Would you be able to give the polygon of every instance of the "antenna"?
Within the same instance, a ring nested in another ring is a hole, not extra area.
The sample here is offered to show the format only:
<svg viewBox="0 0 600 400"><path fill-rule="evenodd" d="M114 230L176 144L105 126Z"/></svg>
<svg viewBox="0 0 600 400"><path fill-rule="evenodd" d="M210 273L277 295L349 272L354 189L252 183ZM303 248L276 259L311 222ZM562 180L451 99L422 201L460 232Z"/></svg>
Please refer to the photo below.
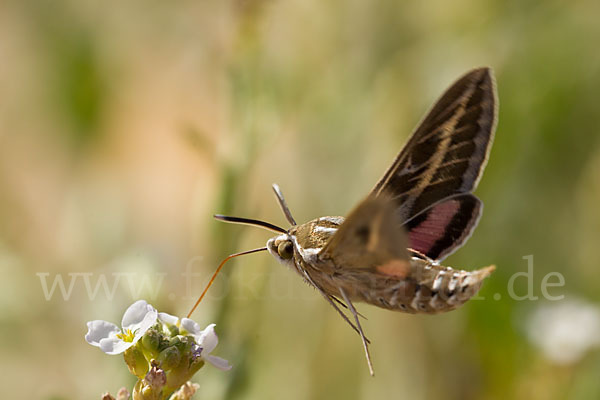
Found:
<svg viewBox="0 0 600 400"><path fill-rule="evenodd" d="M215 214L214 217L215 219L230 223L244 224L261 227L275 232L284 233L288 232L282 228L270 223L258 220L246 218L238 217L227 216L218 214Z"/></svg>
<svg viewBox="0 0 600 400"><path fill-rule="evenodd" d="M288 221L292 226L296 226L297 224L292 215L288 207L284 197L281 191L281 190L277 184L273 184L272 186L273 190L274 191L280 206L285 215L285 216Z"/></svg>

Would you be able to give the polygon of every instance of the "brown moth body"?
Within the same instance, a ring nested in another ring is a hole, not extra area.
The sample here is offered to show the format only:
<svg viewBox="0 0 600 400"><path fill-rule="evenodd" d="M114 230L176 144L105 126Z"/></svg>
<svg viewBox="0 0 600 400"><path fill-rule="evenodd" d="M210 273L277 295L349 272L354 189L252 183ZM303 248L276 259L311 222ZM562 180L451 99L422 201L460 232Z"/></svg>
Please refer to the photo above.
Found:
<svg viewBox="0 0 600 400"><path fill-rule="evenodd" d="M320 257L317 251L325 245L343 221L344 217L322 217L291 228L287 233L271 239L267 242L267 248L271 254L283 264L292 268L310 284L315 285L331 296L339 296L339 288L344 289L351 301L363 302L387 309L409 313L435 314L453 310L462 305L477 293L486 277L496 268L492 266L473 271L458 270L444 266L413 250L408 250L408 257L377 265L372 268L346 268L342 265L337 266L334 260ZM295 248L293 258L283 258L278 250L280 245L284 247L286 243Z"/></svg>

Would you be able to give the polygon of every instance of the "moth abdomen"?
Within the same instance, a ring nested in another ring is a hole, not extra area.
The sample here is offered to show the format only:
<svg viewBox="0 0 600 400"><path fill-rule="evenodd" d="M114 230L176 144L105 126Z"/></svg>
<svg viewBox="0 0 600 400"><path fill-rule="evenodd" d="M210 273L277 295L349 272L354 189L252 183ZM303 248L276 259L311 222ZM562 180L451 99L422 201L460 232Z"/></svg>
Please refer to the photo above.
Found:
<svg viewBox="0 0 600 400"><path fill-rule="evenodd" d="M418 285L410 304L411 308L418 313L436 313L448 311L459 307L475 295L481 287L483 281L495 268L493 266L474 271L455 270L451 268L434 265L422 265L422 260L415 266L417 270L424 269L416 274L418 278Z"/></svg>
<svg viewBox="0 0 600 400"><path fill-rule="evenodd" d="M354 294L354 299L387 309L410 313L436 314L452 310L462 305L476 294L481 287L483 281L495 268L489 267L474 271L455 270L451 268L438 265L425 260L412 259L412 274L404 279L396 279L384 276L372 277L368 284L360 279L354 279L353 283L346 281L346 288Z"/></svg>

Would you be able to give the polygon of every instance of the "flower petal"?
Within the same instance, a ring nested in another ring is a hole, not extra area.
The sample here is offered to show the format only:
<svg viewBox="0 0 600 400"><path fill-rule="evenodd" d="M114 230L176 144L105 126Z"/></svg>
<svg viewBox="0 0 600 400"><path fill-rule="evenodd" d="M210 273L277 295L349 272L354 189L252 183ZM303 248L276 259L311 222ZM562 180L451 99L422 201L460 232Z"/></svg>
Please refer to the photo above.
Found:
<svg viewBox="0 0 600 400"><path fill-rule="evenodd" d="M162 322L171 325L176 325L179 320L179 318L175 316L163 312L159 312L158 315L158 319Z"/></svg>
<svg viewBox="0 0 600 400"><path fill-rule="evenodd" d="M157 313L155 309L154 311L147 314L145 319L138 326L138 327L133 330L135 333L133 341L134 345L148 330L148 329L152 327L156 322L157 318Z"/></svg>
<svg viewBox="0 0 600 400"><path fill-rule="evenodd" d="M199 335L196 335L196 341L199 345L203 347L203 357L205 357L209 354L214 350L218 343L218 338L215 332L214 328L217 324L211 324L205 328Z"/></svg>
<svg viewBox="0 0 600 400"><path fill-rule="evenodd" d="M132 342L126 342L114 336L100 340L100 349L107 354L112 355L123 353L126 350L131 347L136 343Z"/></svg>
<svg viewBox="0 0 600 400"><path fill-rule="evenodd" d="M108 338L112 335L116 335L120 330L117 326L109 322L101 320L96 320L87 322L88 331L85 336L85 340L90 344L97 347L100 347L100 341L103 339Z"/></svg>
<svg viewBox="0 0 600 400"><path fill-rule="evenodd" d="M151 320L150 326L156 322L157 316L157 311L144 300L138 300L129 307L125 312L122 319L122 326L124 330L130 329L128 330L134 331L141 328L142 325L146 325Z"/></svg>
<svg viewBox="0 0 600 400"><path fill-rule="evenodd" d="M196 337L197 336L201 335L203 331L201 329L199 324L198 324L194 321L188 318L182 318L181 323L181 327L190 334Z"/></svg>
<svg viewBox="0 0 600 400"><path fill-rule="evenodd" d="M231 369L232 367L227 360L224 359L216 356L208 355L204 357L203 357L206 361L210 363L218 369L226 371Z"/></svg>

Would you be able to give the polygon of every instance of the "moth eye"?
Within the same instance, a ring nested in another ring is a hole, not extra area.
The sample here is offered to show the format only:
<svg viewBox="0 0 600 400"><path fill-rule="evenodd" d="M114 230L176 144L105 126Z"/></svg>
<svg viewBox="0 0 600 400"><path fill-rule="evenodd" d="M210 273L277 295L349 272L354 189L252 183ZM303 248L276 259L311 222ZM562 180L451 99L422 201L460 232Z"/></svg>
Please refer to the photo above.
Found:
<svg viewBox="0 0 600 400"><path fill-rule="evenodd" d="M284 259L291 259L293 255L293 246L291 242L289 241L284 241L279 244L277 250L280 257Z"/></svg>

